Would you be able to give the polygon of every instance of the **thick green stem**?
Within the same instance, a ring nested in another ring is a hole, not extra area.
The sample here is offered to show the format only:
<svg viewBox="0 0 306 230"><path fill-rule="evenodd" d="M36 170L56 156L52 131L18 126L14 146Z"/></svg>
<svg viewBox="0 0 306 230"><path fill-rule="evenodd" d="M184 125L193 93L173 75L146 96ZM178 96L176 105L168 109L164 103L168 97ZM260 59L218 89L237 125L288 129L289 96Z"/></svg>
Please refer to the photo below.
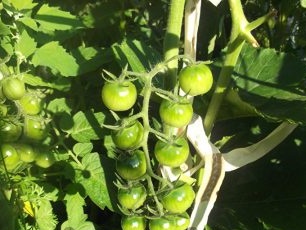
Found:
<svg viewBox="0 0 306 230"><path fill-rule="evenodd" d="M183 17L184 12L185 0L171 0L170 5L167 28L164 40L164 59L165 61L173 57L178 56L179 52L179 47L181 32ZM165 87L168 89L173 89L176 83L177 79L178 60L176 58L167 64L168 70L167 77L165 81Z"/></svg>
<svg viewBox="0 0 306 230"><path fill-rule="evenodd" d="M232 20L232 29L224 64L222 68L217 82L216 87L208 108L206 115L204 119L204 125L206 133L210 135L219 110L227 89L230 83L231 79L231 75L235 66L243 45L245 40L245 36L246 32L245 29L248 24L248 22L245 17L240 0L229 0L229 4L231 12Z"/></svg>

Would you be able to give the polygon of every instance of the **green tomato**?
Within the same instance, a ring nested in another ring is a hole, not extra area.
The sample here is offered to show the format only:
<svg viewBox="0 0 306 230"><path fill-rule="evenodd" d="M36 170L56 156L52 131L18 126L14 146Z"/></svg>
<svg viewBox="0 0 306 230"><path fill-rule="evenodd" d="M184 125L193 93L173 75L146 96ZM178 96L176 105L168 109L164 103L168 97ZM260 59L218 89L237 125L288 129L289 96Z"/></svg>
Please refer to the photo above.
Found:
<svg viewBox="0 0 306 230"><path fill-rule="evenodd" d="M147 168L146 162L146 158L144 152L140 150L137 150L132 153L132 155L126 154L122 154L116 162L116 169L118 173L123 179L130 180L135 180L140 178L144 175L145 175Z"/></svg>
<svg viewBox="0 0 306 230"><path fill-rule="evenodd" d="M18 124L10 122L1 122L0 125L0 141L5 142L13 142L18 140L22 133L22 127Z"/></svg>
<svg viewBox="0 0 306 230"><path fill-rule="evenodd" d="M165 209L169 211L171 213L184 213L192 204L195 198L195 193L191 185L184 183L184 184L177 187L173 189L162 197L161 201Z"/></svg>
<svg viewBox="0 0 306 230"><path fill-rule="evenodd" d="M177 230L176 225L176 223L170 218L168 218L164 216L164 217L155 218L150 220L149 223L149 229L152 230Z"/></svg>
<svg viewBox="0 0 306 230"><path fill-rule="evenodd" d="M55 156L51 153L42 151L42 152L37 153L35 159L35 164L40 167L43 168L48 168L52 166L55 162L56 161Z"/></svg>
<svg viewBox="0 0 306 230"><path fill-rule="evenodd" d="M179 128L188 125L192 118L193 113L193 109L191 103L189 102L178 102L167 100L164 99L161 104L159 110L159 112L162 122L170 126L176 127Z"/></svg>
<svg viewBox="0 0 306 230"><path fill-rule="evenodd" d="M118 198L119 204L123 207L127 209L131 209L133 210L137 209L142 206L145 200L146 200L147 194L145 187L141 184L137 184L139 185L133 185L133 187L127 188L119 188L117 196Z"/></svg>
<svg viewBox="0 0 306 230"><path fill-rule="evenodd" d="M47 136L50 129L49 125L45 122L43 118L38 116L30 117L31 116L27 116L25 117L24 126L24 131L23 133L26 140L32 141L36 142L44 140Z"/></svg>
<svg viewBox="0 0 306 230"><path fill-rule="evenodd" d="M154 153L156 157L156 158L160 164L172 167L177 167L184 163L187 159L189 155L189 147L188 143L186 139L182 137L178 138L172 142L165 142L160 140L159 139L155 145L154 149Z"/></svg>
<svg viewBox="0 0 306 230"><path fill-rule="evenodd" d="M2 90L5 97L10 100L18 100L22 98L25 94L26 91L24 82L18 78L16 77L8 77L2 80Z"/></svg>
<svg viewBox="0 0 306 230"><path fill-rule="evenodd" d="M6 105L0 103L0 117L5 117L7 114L8 110Z"/></svg>
<svg viewBox="0 0 306 230"><path fill-rule="evenodd" d="M121 224L122 230L145 230L146 228L146 221L144 217L140 216L123 216L121 220Z"/></svg>
<svg viewBox="0 0 306 230"><path fill-rule="evenodd" d="M7 170L10 171L14 170L20 162L20 159L16 149L10 144L2 144L1 147L1 152L2 156L0 159L0 165L3 165L3 162L5 165Z"/></svg>
<svg viewBox="0 0 306 230"><path fill-rule="evenodd" d="M111 136L114 143L117 147L123 150L127 150L136 148L141 143L143 136L144 133L142 124L138 121L136 121L136 122L129 126L121 128L121 129L113 131Z"/></svg>
<svg viewBox="0 0 306 230"><path fill-rule="evenodd" d="M179 82L180 86L185 93L187 93L192 96L196 96L198 95L207 93L211 88L213 84L213 78L212 73L209 67L206 65L202 63L202 64L191 65L184 68L180 71L179 76Z"/></svg>
<svg viewBox="0 0 306 230"><path fill-rule="evenodd" d="M183 230L187 229L190 223L190 219L189 215L185 212L185 213L177 215L171 216L171 217L174 222L176 226L176 230Z"/></svg>
<svg viewBox="0 0 306 230"><path fill-rule="evenodd" d="M15 150L16 148L18 155L19 153L20 160L21 160L26 163L30 163L34 161L36 158L36 154L37 154L35 150L31 145L24 143L16 143L15 145L14 143Z"/></svg>
<svg viewBox="0 0 306 230"><path fill-rule="evenodd" d="M136 101L137 97L137 91L135 86L132 82L128 81L125 81L121 82L106 82L102 89L101 96L102 96L102 100L106 107L111 110L116 111L124 111L128 110L133 107Z"/></svg>
<svg viewBox="0 0 306 230"><path fill-rule="evenodd" d="M19 101L19 103L21 107L23 112L28 115L36 115L40 113L42 109L42 102L41 98L40 98L36 95L32 93L27 93L29 94L25 94Z"/></svg>

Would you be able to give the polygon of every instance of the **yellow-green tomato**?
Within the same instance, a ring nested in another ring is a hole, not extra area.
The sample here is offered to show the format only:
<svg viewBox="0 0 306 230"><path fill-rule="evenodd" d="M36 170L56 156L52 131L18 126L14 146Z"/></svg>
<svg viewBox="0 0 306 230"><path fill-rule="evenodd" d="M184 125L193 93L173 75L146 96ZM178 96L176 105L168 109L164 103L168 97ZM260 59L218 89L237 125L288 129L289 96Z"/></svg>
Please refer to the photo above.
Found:
<svg viewBox="0 0 306 230"><path fill-rule="evenodd" d="M158 140L156 144L155 143L154 151L156 158L160 164L172 167L177 167L184 163L187 159L189 155L189 147L188 143L186 139L182 137L178 138L172 142L165 142L161 140Z"/></svg>
<svg viewBox="0 0 306 230"><path fill-rule="evenodd" d="M197 64L188 66L182 69L179 74L179 82L180 86L185 93L187 93L192 96L195 96L207 93L211 88L213 84L213 78L212 73L209 67L202 63L201 64Z"/></svg>
<svg viewBox="0 0 306 230"><path fill-rule="evenodd" d="M24 143L18 143L14 144L14 146L17 151L19 155L20 159L21 160L26 163L29 163L34 161L36 157L36 153L37 154L35 150L31 145Z"/></svg>
<svg viewBox="0 0 306 230"><path fill-rule="evenodd" d="M136 148L141 142L143 137L143 133L144 133L142 124L138 121L136 121L136 122L126 127L124 127L118 130L114 130L112 133L112 139L115 145L119 148L123 150L127 150Z"/></svg>
<svg viewBox="0 0 306 230"><path fill-rule="evenodd" d="M9 171L11 171L16 168L19 163L20 163L20 159L16 149L14 148L12 144L8 144L2 144L1 147L1 152L0 165L6 164L5 165L6 169Z"/></svg>
<svg viewBox="0 0 306 230"><path fill-rule="evenodd" d="M2 80L2 90L5 97L10 100L17 100L21 99L24 95L26 91L24 82L23 81L16 77L8 77Z"/></svg>
<svg viewBox="0 0 306 230"><path fill-rule="evenodd" d="M122 230L145 230L146 228L146 221L144 217L143 216L139 216L133 215L135 216L126 216L122 217L121 222L121 224Z"/></svg>
<svg viewBox="0 0 306 230"><path fill-rule="evenodd" d="M132 187L126 188L120 188L119 187L117 196L118 198L119 204L123 207L127 209L135 210L142 206L145 200L146 200L147 194L145 187L141 184L136 184L138 185L133 185Z"/></svg>
<svg viewBox="0 0 306 230"><path fill-rule="evenodd" d="M0 122L0 140L3 142L13 142L18 140L22 133L22 128L19 124L8 121L7 121Z"/></svg>
<svg viewBox="0 0 306 230"><path fill-rule="evenodd" d="M42 117L36 116L26 116L24 122L24 130L23 134L26 140L32 141L36 142L44 140L47 136L50 129L49 124L45 122L45 121Z"/></svg>
<svg viewBox="0 0 306 230"><path fill-rule="evenodd" d="M56 161L55 157L52 153L41 151L36 154L35 160L35 164L40 167L43 168L48 168L52 166L55 162Z"/></svg>
<svg viewBox="0 0 306 230"><path fill-rule="evenodd" d="M102 100L105 106L109 109L115 111L124 111L128 110L133 107L136 101L137 97L137 91L135 86L132 82L128 81L122 81L124 82L117 81L119 82L106 82L103 87L101 92Z"/></svg>
<svg viewBox="0 0 306 230"><path fill-rule="evenodd" d="M165 209L169 211L171 213L184 213L191 206L193 202L195 197L195 193L191 185L184 183L184 184L177 187L171 190L161 198L161 201Z"/></svg>
<svg viewBox="0 0 306 230"><path fill-rule="evenodd" d="M41 98L37 95L33 93L27 93L29 94L25 94L19 101L19 103L22 109L23 113L30 115L36 115L40 113L42 109L42 102Z"/></svg>

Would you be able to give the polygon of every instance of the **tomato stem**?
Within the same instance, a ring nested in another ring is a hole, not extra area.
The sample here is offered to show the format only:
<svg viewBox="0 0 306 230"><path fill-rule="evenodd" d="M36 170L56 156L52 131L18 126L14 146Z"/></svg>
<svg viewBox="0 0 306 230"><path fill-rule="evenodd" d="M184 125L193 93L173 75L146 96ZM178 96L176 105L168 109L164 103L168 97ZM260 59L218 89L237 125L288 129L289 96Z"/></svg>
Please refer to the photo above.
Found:
<svg viewBox="0 0 306 230"><path fill-rule="evenodd" d="M164 40L164 60L167 60L179 54L179 47L183 17L185 4L185 0L171 0L169 12L166 32ZM178 59L175 59L167 64L168 70L166 79L165 84L166 89L171 89L176 85L177 79Z"/></svg>

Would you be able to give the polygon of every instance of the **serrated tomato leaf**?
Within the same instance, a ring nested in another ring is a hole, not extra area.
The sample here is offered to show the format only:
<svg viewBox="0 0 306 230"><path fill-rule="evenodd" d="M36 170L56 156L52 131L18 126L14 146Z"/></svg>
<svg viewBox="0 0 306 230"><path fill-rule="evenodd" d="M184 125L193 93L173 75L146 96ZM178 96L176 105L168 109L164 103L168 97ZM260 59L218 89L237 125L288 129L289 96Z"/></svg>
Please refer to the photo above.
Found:
<svg viewBox="0 0 306 230"><path fill-rule="evenodd" d="M56 72L58 72L63 76L67 77L68 76L76 76L78 72L78 65L75 60L74 57L67 53L66 50L57 42L53 41L48 43L37 49L32 58L32 62L34 66L46 66L50 68Z"/></svg>
<svg viewBox="0 0 306 230"><path fill-rule="evenodd" d="M236 86L239 90L239 94L241 99L255 107L259 114L271 118L279 120L288 120L306 124L306 97L305 90L303 87L303 83L306 79L306 65L293 55L284 53L277 52L272 49L256 49L248 45L245 45L242 50L240 57L234 70L233 77Z"/></svg>

